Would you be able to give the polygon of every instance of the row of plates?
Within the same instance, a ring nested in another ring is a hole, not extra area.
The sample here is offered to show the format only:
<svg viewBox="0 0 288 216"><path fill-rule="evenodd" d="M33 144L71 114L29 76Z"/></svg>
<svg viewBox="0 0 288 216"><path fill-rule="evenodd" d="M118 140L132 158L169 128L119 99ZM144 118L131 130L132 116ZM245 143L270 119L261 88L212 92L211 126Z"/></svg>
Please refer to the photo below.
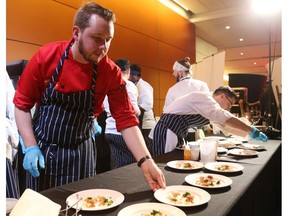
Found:
<svg viewBox="0 0 288 216"><path fill-rule="evenodd" d="M154 192L154 197L163 204L167 204L165 206L158 203L151 204L143 203L129 206L121 210L118 214L118 216L150 214L146 212L155 210L157 211L170 212L170 215L184 215L186 214L177 208L173 208L173 206L180 207L188 207L201 205L207 203L211 198L210 194L201 188L220 188L229 186L233 183L231 178L222 175L211 173L198 173L185 176L185 181L192 186L178 185L168 186L164 189L160 189ZM124 200L124 195L117 191L106 189L92 189L88 190L80 191L69 196L66 201L69 206L75 209L80 209L86 211L98 211L112 208L121 204ZM213 163L207 163L205 167L213 171L224 172L237 172L242 170L245 168L239 164L224 162L217 162ZM96 197L101 195L114 202L108 206L97 206L89 208L85 206L85 199L89 197ZM183 194L188 193L194 196L193 203L173 203L168 198L168 196L176 193ZM182 169L178 167L179 163L185 163L189 162L193 167L202 168L204 165L202 163L193 161L186 161L172 161L167 163L167 166L177 169ZM212 178L215 184L206 185L201 184L201 179ZM223 166L229 167L229 170L223 171L218 170ZM171 212L175 212L175 214L171 214Z"/></svg>
<svg viewBox="0 0 288 216"><path fill-rule="evenodd" d="M211 195L206 191L201 188L220 188L229 186L233 183L230 178L223 175L212 173L194 173L186 176L184 181L191 185L178 185L168 186L164 189L160 189L154 192L154 196L160 203L141 203L128 206L122 209L118 214L118 216L136 215L155 215L156 210L160 212L164 215L177 216L186 216L185 212L177 207L188 207L202 205L209 202ZM96 211L108 209L115 207L123 203L125 198L123 194L117 191L106 189L93 189L89 190L80 191L69 196L66 201L69 206L75 209L80 209L86 211ZM209 170L215 172L237 172L241 171L245 168L239 164L226 162L215 162L204 164L200 162L179 160L181 161L171 161L167 163L167 166L174 169L189 170L200 169L204 167ZM236 146L243 149L230 149L227 153L243 156L253 156L252 154L257 155L257 151L246 152L252 150L259 150L259 146L241 143L243 144ZM96 205L95 207L89 208L85 206L85 199L89 197L96 197L100 195L104 196L108 199L114 201L108 206L100 206ZM183 194L189 194L193 196L193 202L186 202L181 198ZM213 179L213 182L217 182L217 184L201 184L202 179ZM177 202L171 201L171 196L177 196ZM222 149L219 147L218 151Z"/></svg>
<svg viewBox="0 0 288 216"><path fill-rule="evenodd" d="M228 173L239 172L243 170L245 168L241 165L236 163L224 162L212 162L204 164L200 162L187 160L174 160L176 161L171 161L167 163L167 166L174 169L183 170L195 170L200 169L204 167L209 170L215 172L224 173ZM225 167L226 165L227 169L221 169L221 167Z"/></svg>
<svg viewBox="0 0 288 216"><path fill-rule="evenodd" d="M211 199L211 195L203 189L191 186L179 185L172 186L168 186L164 189L160 189L154 192L154 197L162 203L141 203L128 206L122 209L118 214L118 216L137 215L148 214L152 212L153 210L162 212L164 215L179 216L186 215L182 210L175 207L190 207L202 205L206 203ZM92 189L80 191L69 196L66 201L68 205L75 209L80 209L84 211L97 211L109 209L117 206L121 204L124 200L124 195L118 191L106 189ZM88 197L93 197L99 195L99 194L104 195L113 201L112 205L106 206L96 206L92 208L88 208L84 206L84 200ZM181 195L188 193L193 196L193 202L186 203ZM178 202L173 204L168 197L176 194L174 193L179 194ZM78 203L77 206L73 204ZM187 181L191 181L188 178ZM220 177L223 181L225 180ZM193 180L191 176L190 178Z"/></svg>

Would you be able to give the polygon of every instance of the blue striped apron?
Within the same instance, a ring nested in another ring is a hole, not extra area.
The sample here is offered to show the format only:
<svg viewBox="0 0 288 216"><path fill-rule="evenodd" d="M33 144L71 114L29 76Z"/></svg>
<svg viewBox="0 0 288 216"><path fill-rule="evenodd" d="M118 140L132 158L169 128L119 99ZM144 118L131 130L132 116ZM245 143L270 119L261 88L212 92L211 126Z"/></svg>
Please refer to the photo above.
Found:
<svg viewBox="0 0 288 216"><path fill-rule="evenodd" d="M16 170L13 166L13 165L18 163L15 160L13 164L7 157L6 159L6 198L14 198L19 199L20 197L20 190L19 186L17 169L17 165L16 165Z"/></svg>
<svg viewBox="0 0 288 216"><path fill-rule="evenodd" d="M90 90L67 94L60 93L55 90L53 85L65 61L68 57L68 53L73 43L72 41L62 56L46 90L40 105L37 109L33 118L33 126L36 139L45 159L45 169L40 169L40 176L37 178L32 177L28 172L27 177L27 187L37 191L41 191L49 188L66 184L84 178L96 175L96 150L94 138L92 138L95 128L93 123L94 119L94 96L97 71L96 65L93 66L92 86Z"/></svg>
<svg viewBox="0 0 288 216"><path fill-rule="evenodd" d="M125 141L121 135L112 134L110 133L106 134L105 135L106 140L109 145L110 149L110 153L111 169L114 169L136 162L136 161L133 155L127 146Z"/></svg>
<svg viewBox="0 0 288 216"><path fill-rule="evenodd" d="M167 129L169 129L178 136L178 140L185 138L188 134L188 128L199 127L197 126L202 126L209 123L209 120L205 118L199 114L185 115L173 114L167 113L163 113L165 114L162 114L154 129L153 139L152 142L151 146L152 156L157 156L165 153L166 141L167 133Z"/></svg>

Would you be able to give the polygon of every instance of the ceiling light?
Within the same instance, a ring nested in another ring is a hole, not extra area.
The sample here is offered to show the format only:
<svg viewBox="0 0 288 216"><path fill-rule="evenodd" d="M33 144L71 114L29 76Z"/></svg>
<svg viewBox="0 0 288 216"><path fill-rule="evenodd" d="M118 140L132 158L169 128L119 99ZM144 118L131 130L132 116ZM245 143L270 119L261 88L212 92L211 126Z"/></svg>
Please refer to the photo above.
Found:
<svg viewBox="0 0 288 216"><path fill-rule="evenodd" d="M253 64L256 65L258 63L254 62Z"/></svg>
<svg viewBox="0 0 288 216"><path fill-rule="evenodd" d="M241 52L240 55L243 55L245 53Z"/></svg>
<svg viewBox="0 0 288 216"><path fill-rule="evenodd" d="M230 29L230 26L227 26L224 28L229 29Z"/></svg>
<svg viewBox="0 0 288 216"><path fill-rule="evenodd" d="M240 43L241 42L245 40L242 38L239 39Z"/></svg>
<svg viewBox="0 0 288 216"><path fill-rule="evenodd" d="M282 3L282 0L272 0L274 1L268 0L253 0L252 7L253 10L257 13L265 14L267 15L275 13L280 12Z"/></svg>

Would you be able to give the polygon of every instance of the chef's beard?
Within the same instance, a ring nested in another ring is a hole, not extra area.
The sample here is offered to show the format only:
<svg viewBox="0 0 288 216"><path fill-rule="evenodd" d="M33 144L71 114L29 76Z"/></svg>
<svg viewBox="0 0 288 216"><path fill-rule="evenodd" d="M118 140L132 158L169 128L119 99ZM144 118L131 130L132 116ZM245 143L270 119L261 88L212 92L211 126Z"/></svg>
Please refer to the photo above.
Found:
<svg viewBox="0 0 288 216"><path fill-rule="evenodd" d="M93 63L97 63L95 64L99 63L99 62L103 57L104 55L103 54L99 56L98 56L95 58L93 58L93 53L91 54L88 53L87 50L84 45L83 40L81 37L79 41L78 48L79 52L87 62Z"/></svg>

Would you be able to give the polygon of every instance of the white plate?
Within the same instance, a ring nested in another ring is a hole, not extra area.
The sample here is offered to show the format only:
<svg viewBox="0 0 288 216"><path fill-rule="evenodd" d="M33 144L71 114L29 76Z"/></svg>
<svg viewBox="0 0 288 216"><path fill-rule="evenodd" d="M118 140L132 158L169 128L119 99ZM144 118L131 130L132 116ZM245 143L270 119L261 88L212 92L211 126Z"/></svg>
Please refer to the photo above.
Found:
<svg viewBox="0 0 288 216"><path fill-rule="evenodd" d="M266 148L264 146L256 144L248 144L244 143L242 144L237 146L238 148L252 150L265 150Z"/></svg>
<svg viewBox="0 0 288 216"><path fill-rule="evenodd" d="M234 163L226 162L213 162L205 164L205 168L211 171L213 171L223 173L229 173L242 171L245 168L242 165Z"/></svg>
<svg viewBox="0 0 288 216"><path fill-rule="evenodd" d="M6 198L6 214L10 213L18 201L18 199L12 198Z"/></svg>
<svg viewBox="0 0 288 216"><path fill-rule="evenodd" d="M235 142L233 142L225 140L226 141L218 141L218 147L222 147L228 149L235 148L236 146ZM241 144L243 143L239 143L237 144Z"/></svg>
<svg viewBox="0 0 288 216"><path fill-rule="evenodd" d="M227 153L228 151L229 150L223 147L217 147L217 152L220 153Z"/></svg>
<svg viewBox="0 0 288 216"><path fill-rule="evenodd" d="M159 203L138 203L140 204L136 204L128 206L124 208L119 212L117 216L140 216L143 214L148 214L152 212L154 210L162 212L164 214L171 216L186 216L186 214L180 209L176 207L170 205Z"/></svg>
<svg viewBox="0 0 288 216"><path fill-rule="evenodd" d="M213 140L217 139L218 141L222 141L226 140L226 137L216 136L206 136L204 139L204 140L215 139Z"/></svg>
<svg viewBox="0 0 288 216"><path fill-rule="evenodd" d="M226 139L233 139L239 141L243 143L247 143L248 141L248 140L242 137L232 136L229 138Z"/></svg>
<svg viewBox="0 0 288 216"><path fill-rule="evenodd" d="M182 170L191 170L200 169L204 167L204 164L196 161L184 160L174 160L176 161L171 161L167 163L167 166L171 168ZM184 164L187 164L188 163L192 166L190 167L184 167Z"/></svg>
<svg viewBox="0 0 288 216"><path fill-rule="evenodd" d="M174 185L176 186L168 186L164 189L159 189L154 192L154 197L160 202L175 206L184 207L188 207L201 205L207 203L211 198L210 194L204 190L196 187L179 185ZM186 193L190 193L194 198L193 197L193 202L187 204L179 201L183 201L179 195L178 201L177 203L171 201L168 197L172 195L172 193L178 193L181 195Z"/></svg>
<svg viewBox="0 0 288 216"><path fill-rule="evenodd" d="M192 174L185 177L185 181L189 184L193 185L194 186L205 188L219 188L226 187L232 184L232 180L229 178L225 176L216 174L208 173L199 173L195 174ZM202 177L207 178L207 176L213 177L212 178L211 184L212 182L216 183L212 185L213 184L205 185L201 184L200 179ZM220 182L217 182L218 181Z"/></svg>
<svg viewBox="0 0 288 216"><path fill-rule="evenodd" d="M230 154L238 156L250 157L251 156L255 156L259 153L257 151L244 149L232 149L228 151L228 154Z"/></svg>
<svg viewBox="0 0 288 216"><path fill-rule="evenodd" d="M124 195L121 193L117 191L106 189L91 189L89 190L85 190L77 192L69 196L66 200L68 204L68 206L73 206L72 208L76 209L81 207L82 209L80 210L89 211L96 211L100 210L109 209L119 205L124 201ZM96 197L101 195L108 199L113 201L112 205L106 206L99 206L95 205L95 207L89 208L84 205L85 203L85 199L89 197ZM83 199L79 201L78 205L74 205L77 201L77 194L79 199L81 198Z"/></svg>

